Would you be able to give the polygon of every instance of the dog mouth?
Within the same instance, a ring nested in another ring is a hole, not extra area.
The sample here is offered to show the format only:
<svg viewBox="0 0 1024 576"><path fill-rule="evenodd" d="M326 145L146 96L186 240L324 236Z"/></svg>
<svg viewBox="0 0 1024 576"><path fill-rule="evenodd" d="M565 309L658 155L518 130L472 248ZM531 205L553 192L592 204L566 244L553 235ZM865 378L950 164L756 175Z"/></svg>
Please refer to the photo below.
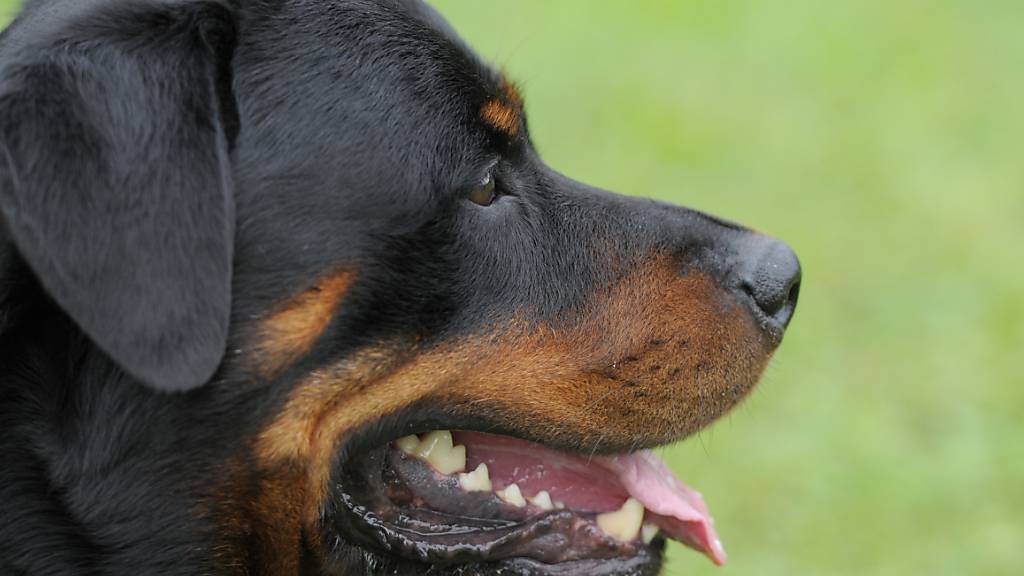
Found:
<svg viewBox="0 0 1024 576"><path fill-rule="evenodd" d="M656 574L666 538L674 539L707 555L715 564L724 564L726 556L707 508L700 494L683 484L653 452L646 450L623 454L592 456L568 453L514 437L471 431L434 430L420 435L405 436L352 457L343 464L336 495L335 523L342 534L367 548L435 567L491 564L512 567L512 574Z"/></svg>

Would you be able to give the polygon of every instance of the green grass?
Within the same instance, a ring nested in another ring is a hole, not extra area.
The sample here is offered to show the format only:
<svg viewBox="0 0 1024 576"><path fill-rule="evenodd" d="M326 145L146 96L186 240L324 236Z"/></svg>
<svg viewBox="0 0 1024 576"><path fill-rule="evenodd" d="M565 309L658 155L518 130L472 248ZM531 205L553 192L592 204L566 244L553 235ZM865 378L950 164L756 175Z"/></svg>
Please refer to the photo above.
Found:
<svg viewBox="0 0 1024 576"><path fill-rule="evenodd" d="M550 164L574 177L621 192L657 196L728 217L780 236L796 247L806 270L800 305L786 340L760 389L725 421L665 453L686 481L704 492L732 557L728 568L719 571L693 552L672 548L667 575L1024 574L1024 222L1024 5L1020 1L734 0L615 2L604 0L437 0L435 4L484 56L507 70L524 87L533 137Z"/></svg>

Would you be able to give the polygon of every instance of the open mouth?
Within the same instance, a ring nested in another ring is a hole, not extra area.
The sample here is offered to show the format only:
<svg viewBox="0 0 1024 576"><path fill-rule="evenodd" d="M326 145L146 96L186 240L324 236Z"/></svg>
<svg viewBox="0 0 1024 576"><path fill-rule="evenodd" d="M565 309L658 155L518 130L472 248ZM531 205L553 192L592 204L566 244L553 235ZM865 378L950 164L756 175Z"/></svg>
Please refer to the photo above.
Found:
<svg viewBox="0 0 1024 576"><path fill-rule="evenodd" d="M492 564L512 567L511 574L656 574L666 538L674 539L705 554L718 565L727 559L702 496L683 484L651 450L611 456L589 456L566 453L517 438L480 432L436 430L424 434L403 437L360 454L344 465L340 483L338 526L345 535L370 548L435 567Z"/></svg>

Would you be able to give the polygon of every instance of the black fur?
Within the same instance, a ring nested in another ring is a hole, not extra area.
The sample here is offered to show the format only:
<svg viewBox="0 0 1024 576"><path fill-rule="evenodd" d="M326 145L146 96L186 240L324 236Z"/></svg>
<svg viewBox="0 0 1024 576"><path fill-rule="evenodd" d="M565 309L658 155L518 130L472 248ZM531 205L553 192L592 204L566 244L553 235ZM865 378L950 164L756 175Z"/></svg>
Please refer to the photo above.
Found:
<svg viewBox="0 0 1024 576"><path fill-rule="evenodd" d="M300 375L364 345L398 335L427 342L447 339L525 310L536 319L556 318L654 249L677 254L729 285L747 231L689 210L591 189L549 170L532 151L526 131L513 138L483 125L477 114L484 102L502 93L502 79L475 58L434 11L412 0L35 0L0 38L0 417L0 574L208 574L218 572L216 523L201 510L214 510L217 466L239 453L277 411ZM343 309L311 353L279 379L263 380L245 360L254 330L276 304L309 288L316 279L346 267L359 274ZM465 193L493 167L500 195L489 208L466 202ZM382 561L348 548L338 553L359 570ZM258 565L238 572L259 574Z"/></svg>

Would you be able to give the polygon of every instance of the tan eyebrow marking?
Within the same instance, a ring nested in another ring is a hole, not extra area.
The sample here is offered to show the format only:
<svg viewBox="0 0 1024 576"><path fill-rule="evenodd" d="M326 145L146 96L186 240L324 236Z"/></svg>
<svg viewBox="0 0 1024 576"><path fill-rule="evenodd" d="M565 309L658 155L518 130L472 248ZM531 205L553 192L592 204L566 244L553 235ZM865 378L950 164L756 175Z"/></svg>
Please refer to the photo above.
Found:
<svg viewBox="0 0 1024 576"><path fill-rule="evenodd" d="M483 121L490 126L510 136L516 136L519 132L522 122L522 101L519 91L512 83L505 79L502 88L503 94L489 100L481 107L480 114Z"/></svg>

